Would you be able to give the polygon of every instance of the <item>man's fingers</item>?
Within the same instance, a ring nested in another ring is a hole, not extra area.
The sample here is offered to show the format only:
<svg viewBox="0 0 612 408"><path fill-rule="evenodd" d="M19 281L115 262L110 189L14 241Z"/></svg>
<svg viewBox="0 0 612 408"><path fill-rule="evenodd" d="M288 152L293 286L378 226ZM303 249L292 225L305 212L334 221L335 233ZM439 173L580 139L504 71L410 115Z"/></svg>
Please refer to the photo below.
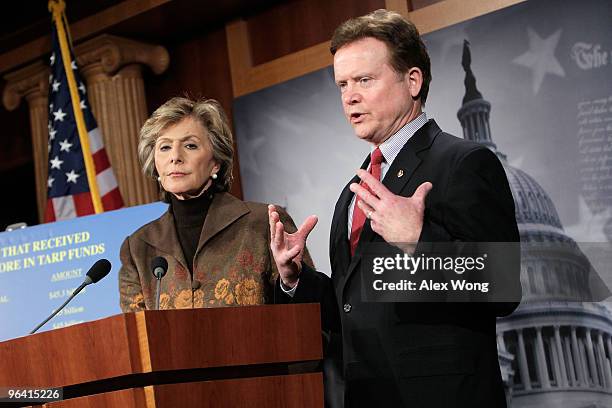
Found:
<svg viewBox="0 0 612 408"><path fill-rule="evenodd" d="M273 205L268 205L268 209L269 225L270 231L271 241L273 241L275 237L275 229L276 221L272 215L276 213L275 208Z"/></svg>
<svg viewBox="0 0 612 408"><path fill-rule="evenodd" d="M427 195L433 187L432 183L428 182L424 182L418 187L412 197L412 198L422 202L424 203L425 199Z"/></svg>
<svg viewBox="0 0 612 408"><path fill-rule="evenodd" d="M295 257L303 250L303 246L296 245L289 249L288 249L285 255L288 262L292 262Z"/></svg>
<svg viewBox="0 0 612 408"><path fill-rule="evenodd" d="M363 201L358 199L357 204L366 216L366 218L369 212L372 216L375 214L374 209L368 205ZM368 217L368 218L372 218L370 217Z"/></svg>
<svg viewBox="0 0 612 408"><path fill-rule="evenodd" d="M282 223L283 222L277 221L275 225L275 238L274 236L273 242L276 248L282 248L282 246L284 242L284 227Z"/></svg>
<svg viewBox="0 0 612 408"><path fill-rule="evenodd" d="M371 193L364 187L356 183L352 183L350 186L350 190L354 192L361 199L359 200L364 202L373 209L375 210L380 200Z"/></svg>
<svg viewBox="0 0 612 408"><path fill-rule="evenodd" d="M387 197L388 195L392 194L382 183L375 178L368 172L364 170L360 169L357 172L357 174L361 179L372 191L375 195L382 199Z"/></svg>
<svg viewBox="0 0 612 408"><path fill-rule="evenodd" d="M304 241L305 241L309 234L313 229L316 225L318 221L318 217L316 215L312 215L306 218L306 219L298 229L297 233L303 236Z"/></svg>

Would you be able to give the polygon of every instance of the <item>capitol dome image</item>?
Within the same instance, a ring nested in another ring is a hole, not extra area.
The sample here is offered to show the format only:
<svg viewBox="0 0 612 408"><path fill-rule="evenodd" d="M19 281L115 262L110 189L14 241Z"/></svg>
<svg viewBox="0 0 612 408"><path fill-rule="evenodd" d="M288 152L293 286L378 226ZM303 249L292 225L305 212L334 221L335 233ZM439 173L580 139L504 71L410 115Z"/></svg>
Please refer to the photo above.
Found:
<svg viewBox="0 0 612 408"><path fill-rule="evenodd" d="M575 241L565 233L554 204L550 197L537 181L521 169L511 166L493 141L489 118L491 107L476 87L476 79L471 69L471 56L469 43L464 41L462 64L465 72L465 94L462 105L457 114L465 139L481 143L497 154L505 169L515 202L515 213L521 240L521 278L523 297L520 305L514 313L497 321L497 338L500 367L505 384L508 406L513 408L542 407L575 408L595 408L612 407L612 312L602 303L587 302L597 298L590 279L595 272Z"/></svg>

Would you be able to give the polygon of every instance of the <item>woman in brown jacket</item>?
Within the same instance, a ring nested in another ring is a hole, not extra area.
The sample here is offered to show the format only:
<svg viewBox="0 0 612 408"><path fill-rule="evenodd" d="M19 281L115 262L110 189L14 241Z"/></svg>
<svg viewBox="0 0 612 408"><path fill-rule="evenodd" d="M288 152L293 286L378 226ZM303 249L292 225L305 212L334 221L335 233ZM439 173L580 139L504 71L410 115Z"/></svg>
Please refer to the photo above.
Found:
<svg viewBox="0 0 612 408"><path fill-rule="evenodd" d="M242 201L227 193L232 181L233 139L225 114L216 100L193 100L178 97L171 99L157 109L141 128L138 150L139 158L145 174L158 179L163 200L170 204L167 212L158 219L142 227L124 240L120 254L122 265L119 275L120 304L124 312L155 308L156 280L151 271L151 260L159 255L168 261L168 270L161 284L160 309L212 307L274 303L274 286L278 272L269 248L270 234L267 206L263 204ZM295 231L295 226L288 214L282 213L281 219L289 233ZM313 263L307 254L308 263Z"/></svg>

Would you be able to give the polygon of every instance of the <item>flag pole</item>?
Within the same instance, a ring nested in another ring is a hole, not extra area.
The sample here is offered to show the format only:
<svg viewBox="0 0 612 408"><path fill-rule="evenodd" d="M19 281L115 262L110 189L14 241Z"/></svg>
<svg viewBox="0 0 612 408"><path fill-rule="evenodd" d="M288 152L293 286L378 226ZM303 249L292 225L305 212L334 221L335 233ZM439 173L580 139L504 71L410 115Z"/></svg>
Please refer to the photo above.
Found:
<svg viewBox="0 0 612 408"><path fill-rule="evenodd" d="M84 160L87 178L95 213L98 214L104 212L96 179L95 167L91 153L88 133L80 106L80 99L76 82L72 68L72 59L70 54L70 50L63 22L63 17L65 8L65 4L64 0L49 0L48 7L52 14L56 26L62 57L64 68L66 75L70 93L72 106Z"/></svg>

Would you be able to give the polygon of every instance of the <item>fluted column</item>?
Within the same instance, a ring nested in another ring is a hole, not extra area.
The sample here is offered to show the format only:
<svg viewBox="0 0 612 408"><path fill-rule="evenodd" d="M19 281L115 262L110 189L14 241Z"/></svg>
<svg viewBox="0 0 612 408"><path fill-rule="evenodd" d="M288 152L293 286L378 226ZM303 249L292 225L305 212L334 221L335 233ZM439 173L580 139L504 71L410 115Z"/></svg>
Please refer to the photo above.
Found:
<svg viewBox="0 0 612 408"><path fill-rule="evenodd" d="M8 74L4 78L7 82L3 94L3 103L5 108L10 111L14 110L20 105L22 98L26 99L29 109L31 137L33 152L38 213L40 222L44 221L44 211L46 206L47 188L48 160L48 92L49 70L48 66L40 61Z"/></svg>
<svg viewBox="0 0 612 408"><path fill-rule="evenodd" d="M89 101L103 135L103 139L126 206L142 204L157 200L157 189L154 181L147 179L143 176L137 156L138 137L140 128L148 116L142 73L142 66L146 65L156 74L162 73L168 67L169 55L165 48L108 35L102 35L77 46L75 51L80 69L87 83Z"/></svg>
<svg viewBox="0 0 612 408"><path fill-rule="evenodd" d="M576 370L579 385L585 386L587 385L587 381L584 375L584 372L580 355L579 347L576 333L576 329L573 325L571 328L571 339L572 351L574 358L574 363Z"/></svg>
<svg viewBox="0 0 612 408"><path fill-rule="evenodd" d="M541 387L545 389L550 388L550 380L549 378L544 347L541 330L541 327L536 327L536 350L537 360L539 379Z"/></svg>
<svg viewBox="0 0 612 408"><path fill-rule="evenodd" d="M589 366L591 377L596 386L597 385L600 384L599 377L597 370L596 360L595 357L593 344L591 336L591 329L587 328L585 332L586 345L587 349L587 354Z"/></svg>
<svg viewBox="0 0 612 408"><path fill-rule="evenodd" d="M555 325L554 330L555 342L558 353L559 362L560 368L560 375L561 377L558 386L564 387L568 386L568 382L565 361L564 354L564 350L561 343L560 329L560 325Z"/></svg>
<svg viewBox="0 0 612 408"><path fill-rule="evenodd" d="M610 371L610 362L606 356L603 338L603 335L601 331L599 331L597 337L598 352L600 357L603 382L604 387L608 389L612 388L612 374Z"/></svg>
<svg viewBox="0 0 612 408"><path fill-rule="evenodd" d="M576 372L574 366L573 353L571 352L570 339L567 337L563 337L563 342L565 350L565 354L567 358L567 372L568 374L567 379L570 386L576 386L577 384Z"/></svg>
<svg viewBox="0 0 612 408"><path fill-rule="evenodd" d="M550 352L551 362L551 366L554 374L554 378L556 382L556 387L562 387L561 371L559 359L559 352L557 348L556 342L551 338L548 343Z"/></svg>
<svg viewBox="0 0 612 408"><path fill-rule="evenodd" d="M525 390L531 390L531 382L528 367L528 363L526 355L525 344L522 329L517 329L518 345L518 355L519 359L518 361L519 365L519 369L523 386Z"/></svg>

